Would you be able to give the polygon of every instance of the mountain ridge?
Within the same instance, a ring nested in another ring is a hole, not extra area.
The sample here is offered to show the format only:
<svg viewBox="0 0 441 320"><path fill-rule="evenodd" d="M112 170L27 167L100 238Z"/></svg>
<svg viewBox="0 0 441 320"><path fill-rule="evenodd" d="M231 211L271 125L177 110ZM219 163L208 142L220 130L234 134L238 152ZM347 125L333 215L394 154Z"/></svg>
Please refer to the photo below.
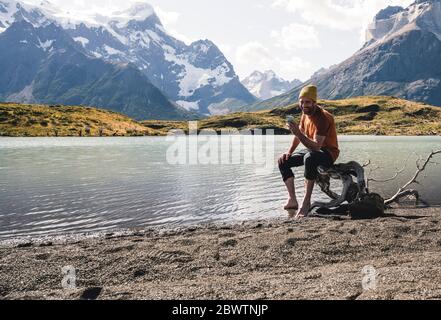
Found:
<svg viewBox="0 0 441 320"><path fill-rule="evenodd" d="M242 83L254 96L261 100L265 100L284 93L290 90L296 86L302 83L299 79L295 79L292 81L288 81L278 76L275 72L271 70L264 71L266 72L255 71L243 80Z"/></svg>
<svg viewBox="0 0 441 320"><path fill-rule="evenodd" d="M441 64L439 58L441 54L441 42L439 38L438 29L441 35L441 1L437 0L415 2L407 8L384 9L378 14L369 28L365 45L346 60L314 75L303 84L282 95L260 102L243 107L242 110L260 110L269 109L293 103L298 100L298 95L303 85L314 84L318 86L320 99L338 99L369 95L388 95L427 103L437 106L441 106Z"/></svg>
<svg viewBox="0 0 441 320"><path fill-rule="evenodd" d="M137 68L130 64L114 64L92 57L62 29L54 24L36 28L25 20L21 20L14 23L0 35L0 45L3 49L0 53L0 99L5 101L22 102L36 102L49 104L86 105L94 105L111 110L125 112L130 116L139 120L148 119L187 119L196 117L193 113L189 113L172 102L159 91Z"/></svg>
<svg viewBox="0 0 441 320"><path fill-rule="evenodd" d="M64 12L48 1L44 1L38 6L23 5L19 2L14 0L1 0L4 8L9 3L9 18L4 18L0 13L0 21L24 19L36 26L43 26L52 22L60 26L92 56L111 62L120 63L130 63L137 67L149 80L171 100L189 111L205 114L228 112L243 105L255 102L256 98L242 85L231 64L213 42L205 40L196 41L188 45L168 34L154 10L149 4L144 3L135 5L128 9L105 16L96 14L80 18L71 13ZM31 18L29 12L33 12Z"/></svg>

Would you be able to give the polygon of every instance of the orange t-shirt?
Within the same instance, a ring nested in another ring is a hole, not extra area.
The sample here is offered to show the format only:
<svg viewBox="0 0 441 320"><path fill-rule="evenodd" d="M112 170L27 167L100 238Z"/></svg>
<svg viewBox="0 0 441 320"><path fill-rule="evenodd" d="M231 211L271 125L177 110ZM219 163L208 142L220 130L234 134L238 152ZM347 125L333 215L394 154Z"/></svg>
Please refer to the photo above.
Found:
<svg viewBox="0 0 441 320"><path fill-rule="evenodd" d="M333 115L327 111L319 107L318 108L314 115L310 116L303 114L300 121L300 130L310 139L314 139L315 135L322 136L326 136L322 149L326 149L332 156L334 163L339 156L340 152L338 143L335 123Z"/></svg>

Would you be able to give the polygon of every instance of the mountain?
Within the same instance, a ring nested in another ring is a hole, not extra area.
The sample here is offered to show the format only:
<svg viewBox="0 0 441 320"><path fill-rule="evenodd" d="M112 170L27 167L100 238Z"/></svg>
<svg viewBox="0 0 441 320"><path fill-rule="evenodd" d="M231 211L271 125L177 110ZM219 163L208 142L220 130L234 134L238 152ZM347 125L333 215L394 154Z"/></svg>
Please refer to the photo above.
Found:
<svg viewBox="0 0 441 320"><path fill-rule="evenodd" d="M431 104L437 106L441 106L441 31L441 0L416 1L407 8L397 7L389 7L382 10L377 14L366 33L366 43L360 50L347 60L326 70L320 72L304 83L306 84L315 83L318 87L320 97L326 99L338 99L357 96L372 95L388 95ZM246 107L247 110L253 110L266 109L290 104L296 101L302 86L298 86L287 93L271 99Z"/></svg>
<svg viewBox="0 0 441 320"><path fill-rule="evenodd" d="M30 23L35 26L44 26L50 24L50 22L46 16L39 10L35 7L15 1L11 0L0 0L0 33L4 31L15 22L18 21L24 20Z"/></svg>
<svg viewBox="0 0 441 320"><path fill-rule="evenodd" d="M219 114L228 112L246 104L252 103L257 100L240 82L231 64L214 43L209 40L199 40L188 45L168 34L154 10L149 4L143 3L135 4L127 10L113 13L107 16L96 14L81 17L73 12L67 12L47 1L43 1L37 6L32 6L12 0L0 0L0 32L5 30L15 21L24 20L30 23L35 27L39 27L54 23L64 29L89 55L114 63L129 63L137 67L150 81L170 99L187 110L203 114Z"/></svg>
<svg viewBox="0 0 441 320"><path fill-rule="evenodd" d="M195 115L181 108L171 101L158 89L133 64L114 64L91 56L61 28L53 23L35 27L25 20L19 20L10 25L0 36L0 100L15 102L76 105L92 105L126 114L136 119L193 119Z"/></svg>
<svg viewBox="0 0 441 320"><path fill-rule="evenodd" d="M168 97L187 110L191 110L204 114L215 114L228 112L243 105L252 103L257 100L240 82L231 64L214 43L209 40L199 40L188 45L168 34L152 7L146 3L137 3L128 9L105 16L97 14L79 18L72 12L66 12L47 1L43 1L38 7L28 8L28 11L39 12L40 19L26 19L31 23L42 23L45 18L59 25L91 55L112 62L132 63L159 89ZM12 0L0 0L12 3L18 3Z"/></svg>
<svg viewBox="0 0 441 320"><path fill-rule="evenodd" d="M168 34L151 6L147 4L137 4L129 10L117 13L112 17L108 17L99 25L89 25L82 23L72 26L66 25L67 32L75 39L83 44L86 50L98 57L111 61L133 63L162 91L171 99L188 110L194 110L204 114L214 114L227 112L232 108L257 101L240 82L231 64L214 43L208 40L199 40L188 45Z"/></svg>
<svg viewBox="0 0 441 320"><path fill-rule="evenodd" d="M301 84L302 82L296 79L291 82L283 79L275 74L275 71L270 70L263 73L259 71L255 71L249 76L242 81L242 84L256 97L261 100L269 99L276 96L280 95L288 91Z"/></svg>

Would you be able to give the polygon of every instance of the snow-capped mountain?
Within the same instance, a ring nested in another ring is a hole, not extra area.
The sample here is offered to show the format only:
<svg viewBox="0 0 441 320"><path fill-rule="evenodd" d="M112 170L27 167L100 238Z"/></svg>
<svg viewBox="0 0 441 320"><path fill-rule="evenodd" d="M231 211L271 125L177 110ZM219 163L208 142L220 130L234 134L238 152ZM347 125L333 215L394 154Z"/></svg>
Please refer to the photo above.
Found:
<svg viewBox="0 0 441 320"><path fill-rule="evenodd" d="M382 10L375 16L374 20L369 26L366 32L366 43L363 49L368 49L380 44L386 42L395 37L412 30L424 30L433 33L441 42L441 0L416 0L413 4L406 8L398 6L390 6Z"/></svg>
<svg viewBox="0 0 441 320"><path fill-rule="evenodd" d="M46 16L37 8L33 6L12 0L0 0L0 33L4 31L9 27L16 21L24 20L30 23L35 26L44 26L49 24L50 22Z"/></svg>
<svg viewBox="0 0 441 320"><path fill-rule="evenodd" d="M301 84L302 82L296 79L292 81L288 81L276 75L274 71L270 70L263 73L259 71L255 71L249 76L242 81L242 84L256 97L262 100L269 99L276 96L280 95L292 89L296 86Z"/></svg>
<svg viewBox="0 0 441 320"><path fill-rule="evenodd" d="M81 45L74 41L66 31L53 23L37 27L22 19L10 24L6 30L0 34L0 101L35 103L75 105L89 105L124 113L138 120L153 119L194 119L195 115L181 108L171 101L158 89L154 86L144 74L131 64L115 64L90 56Z"/></svg>
<svg viewBox="0 0 441 320"><path fill-rule="evenodd" d="M16 20L24 19L35 26L43 25L54 22L61 26L77 43L81 44L88 54L111 62L126 63L131 63L137 67L149 78L151 82L171 99L186 109L206 114L214 114L225 113L243 105L254 102L256 98L241 84L231 64L214 43L208 40L200 40L188 45L168 34L154 10L149 4L143 3L136 4L127 10L105 15L92 14L88 16L79 18L74 12L65 12L48 1L44 1L37 7L25 5L13 0L0 0L0 32L4 30Z"/></svg>
<svg viewBox="0 0 441 320"><path fill-rule="evenodd" d="M418 0L406 8L398 7L388 7L380 11L376 16L366 32L367 37L365 45L350 58L328 69L322 70L306 81L304 85L312 83L318 86L320 97L324 99L339 99L357 96L372 95L379 95L396 96L405 99L428 103L437 106L441 106L441 0ZM256 110L288 105L296 101L301 88L297 87L287 93L262 102L245 107L244 110Z"/></svg>

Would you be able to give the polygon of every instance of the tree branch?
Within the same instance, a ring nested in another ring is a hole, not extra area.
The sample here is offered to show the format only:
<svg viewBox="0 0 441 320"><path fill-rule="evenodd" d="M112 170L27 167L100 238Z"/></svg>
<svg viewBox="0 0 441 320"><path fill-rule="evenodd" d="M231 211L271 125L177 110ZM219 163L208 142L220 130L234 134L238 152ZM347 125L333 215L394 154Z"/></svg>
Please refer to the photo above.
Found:
<svg viewBox="0 0 441 320"><path fill-rule="evenodd" d="M413 184L420 184L418 180L419 175L425 170L427 166L431 161L434 156L441 153L441 149L437 151L432 151L427 157L423 164L421 166L421 162L423 161L422 157L419 157L416 162L417 170L413 177L402 187L398 190L396 194L389 199L384 202L386 206L394 202L396 202L400 199L407 196L413 195L418 202L419 196L418 191L414 190L408 190L408 187Z"/></svg>
<svg viewBox="0 0 441 320"><path fill-rule="evenodd" d="M383 183L392 181L396 179L400 174L404 172L407 166L408 160L411 158L409 157L415 153L411 153L406 160L404 165L402 169L400 169L396 168L397 171L393 177L387 179L381 180L373 178L370 178L370 177L372 173L380 168L379 166L370 169L367 175L367 186L369 190L369 184L371 181L374 182ZM369 159L368 164L372 163L371 162Z"/></svg>

